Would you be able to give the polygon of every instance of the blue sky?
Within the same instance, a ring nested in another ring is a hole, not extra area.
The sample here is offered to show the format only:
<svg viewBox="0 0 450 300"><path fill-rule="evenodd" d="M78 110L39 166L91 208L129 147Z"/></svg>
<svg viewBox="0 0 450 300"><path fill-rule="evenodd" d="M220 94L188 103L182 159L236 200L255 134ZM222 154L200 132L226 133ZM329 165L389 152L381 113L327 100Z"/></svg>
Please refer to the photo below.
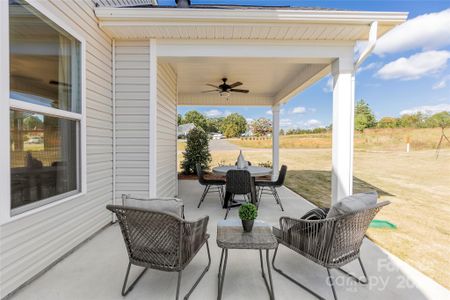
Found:
<svg viewBox="0 0 450 300"><path fill-rule="evenodd" d="M427 113L433 113L445 110L450 112L450 1L405 1L393 1L389 0L379 1L356 0L350 1L283 1L252 0L243 1L221 0L210 1L204 0L191 0L195 4L215 3L226 4L308 6L354 10L389 11L409 11L408 21L383 37L378 43L373 53L360 68L356 76L356 99L364 98L372 108L377 118L388 116L398 117L402 114L420 111ZM330 89L330 77L323 79L302 93L292 99L282 107L281 124L282 128L311 128L330 125L332 117L332 95ZM179 107L179 113L183 114L190 110L195 109L209 116L222 116L234 112L239 112L249 120L261 117L270 117L269 107ZM160 5L173 5L174 1L168 0L159 0Z"/></svg>

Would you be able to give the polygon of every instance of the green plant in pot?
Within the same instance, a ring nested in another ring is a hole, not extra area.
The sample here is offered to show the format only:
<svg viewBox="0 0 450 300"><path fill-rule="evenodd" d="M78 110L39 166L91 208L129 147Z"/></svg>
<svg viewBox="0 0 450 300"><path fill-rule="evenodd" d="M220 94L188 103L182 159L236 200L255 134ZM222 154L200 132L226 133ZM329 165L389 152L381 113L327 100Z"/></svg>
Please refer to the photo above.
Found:
<svg viewBox="0 0 450 300"><path fill-rule="evenodd" d="M251 232L253 227L254 221L256 219L257 215L257 208L254 204L250 203L245 203L240 206L239 211L239 216L242 222L243 228L245 232Z"/></svg>

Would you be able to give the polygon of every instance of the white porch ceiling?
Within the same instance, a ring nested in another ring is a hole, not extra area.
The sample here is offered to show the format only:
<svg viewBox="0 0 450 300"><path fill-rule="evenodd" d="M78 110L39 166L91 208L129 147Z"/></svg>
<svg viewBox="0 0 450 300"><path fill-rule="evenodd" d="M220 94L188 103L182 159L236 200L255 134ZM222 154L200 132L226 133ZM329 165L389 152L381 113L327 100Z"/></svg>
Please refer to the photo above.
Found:
<svg viewBox="0 0 450 300"><path fill-rule="evenodd" d="M179 105L273 105L280 94L287 88L295 89L291 85L294 80L299 77L305 82L314 75L327 68L331 61L323 60L315 64L307 63L300 60L284 59L240 58L197 58L164 58L159 61L170 63L177 74ZM203 93L201 92L213 89L205 84L220 85L223 77L228 78L229 84L239 81L244 84L238 88L251 90L248 94L234 93L228 98L220 97L217 92Z"/></svg>

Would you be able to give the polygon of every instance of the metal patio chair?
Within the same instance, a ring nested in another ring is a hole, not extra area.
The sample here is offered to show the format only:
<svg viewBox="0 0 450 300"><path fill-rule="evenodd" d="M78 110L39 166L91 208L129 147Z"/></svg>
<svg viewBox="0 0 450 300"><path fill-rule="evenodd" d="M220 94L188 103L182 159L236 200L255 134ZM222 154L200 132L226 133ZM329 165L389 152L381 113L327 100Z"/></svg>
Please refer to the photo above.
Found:
<svg viewBox="0 0 450 300"><path fill-rule="evenodd" d="M107 205L107 209L115 213L119 222L122 233L129 257L129 261L122 289L122 296L126 296L134 287L139 280L149 268L170 272L178 272L178 278L176 292L176 299L178 300L180 292L180 284L183 270L185 269L204 244L206 244L208 259L208 264L184 298L187 300L205 274L209 269L211 262L210 250L208 243L207 225L209 218L208 216L192 222L186 221L172 214L159 211L155 211L132 207L113 205ZM131 265L144 267L144 269L130 285L126 288Z"/></svg>
<svg viewBox="0 0 450 300"><path fill-rule="evenodd" d="M266 180L256 180L255 184L258 189L258 201L261 201L261 198L263 194L272 195L275 199L277 204L280 205L281 210L284 211L284 209L282 205L281 200L276 189L277 187L281 187L284 183L286 175L287 170L287 166L283 164L280 170L279 175L276 181Z"/></svg>
<svg viewBox="0 0 450 300"><path fill-rule="evenodd" d="M345 215L317 220L307 220L284 217L280 217L280 229L273 227L273 231L279 243L320 265L327 269L328 277L333 293L334 299L338 299L330 272L330 269L336 269L360 283L364 284L368 283L367 275L360 257L360 248L367 230L371 221L382 207L390 203L388 200L372 207L351 213ZM342 269L343 266L356 259L358 260L364 276L364 281ZM277 247L272 260L273 269L291 281L309 292L320 299L324 298L302 284L275 266L275 261L278 249Z"/></svg>
<svg viewBox="0 0 450 300"><path fill-rule="evenodd" d="M254 182L249 171L245 170L229 170L226 174L226 181L225 204L224 208L228 209L227 210L224 218L226 220L231 208L240 206L243 202L234 201L234 195L243 195L246 201L250 201L256 204L256 199L251 200L254 196L252 195L256 195L255 190ZM229 203L233 201L233 203Z"/></svg>
<svg viewBox="0 0 450 300"><path fill-rule="evenodd" d="M205 174L200 164L198 163L197 162L196 167L198 178L199 183L203 186L205 186L205 188L198 204L199 209L206 196L209 192L217 192L219 195L220 200L222 207L223 205L224 193L223 188L226 182L222 179L209 179L205 178Z"/></svg>

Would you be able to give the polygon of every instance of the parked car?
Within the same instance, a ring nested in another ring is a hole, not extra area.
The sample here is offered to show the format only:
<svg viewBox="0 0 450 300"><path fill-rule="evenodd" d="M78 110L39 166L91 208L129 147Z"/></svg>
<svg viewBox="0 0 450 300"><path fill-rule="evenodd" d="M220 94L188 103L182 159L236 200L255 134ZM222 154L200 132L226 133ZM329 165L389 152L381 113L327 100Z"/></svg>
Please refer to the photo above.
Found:
<svg viewBox="0 0 450 300"><path fill-rule="evenodd" d="M33 137L29 138L26 142L28 144L41 144L43 141L41 137Z"/></svg>
<svg viewBox="0 0 450 300"><path fill-rule="evenodd" d="M217 140L226 138L225 137L223 134L219 133L215 133L213 134L212 135L212 139Z"/></svg>

